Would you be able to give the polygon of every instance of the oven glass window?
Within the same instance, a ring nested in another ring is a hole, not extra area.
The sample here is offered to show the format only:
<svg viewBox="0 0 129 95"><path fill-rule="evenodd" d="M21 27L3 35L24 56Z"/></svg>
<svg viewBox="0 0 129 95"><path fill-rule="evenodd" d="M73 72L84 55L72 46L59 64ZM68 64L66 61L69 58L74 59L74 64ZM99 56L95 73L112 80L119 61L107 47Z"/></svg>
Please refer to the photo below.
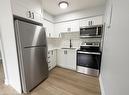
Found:
<svg viewBox="0 0 129 95"><path fill-rule="evenodd" d="M90 54L86 54L78 53L77 56L77 65L80 66L91 68L96 69L100 69L100 67L101 55Z"/></svg>

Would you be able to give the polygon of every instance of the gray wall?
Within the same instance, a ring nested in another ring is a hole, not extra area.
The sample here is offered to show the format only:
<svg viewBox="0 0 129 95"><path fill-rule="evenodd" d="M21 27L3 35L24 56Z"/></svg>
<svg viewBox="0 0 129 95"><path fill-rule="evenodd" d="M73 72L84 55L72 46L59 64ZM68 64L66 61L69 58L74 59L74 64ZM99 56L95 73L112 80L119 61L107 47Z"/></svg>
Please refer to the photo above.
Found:
<svg viewBox="0 0 129 95"><path fill-rule="evenodd" d="M106 28L105 36L104 41L104 46L102 59L101 74L102 79L104 87L105 93L105 95L129 95L129 41L128 43L129 39L129 0L112 0L113 4L113 12L112 17L111 28ZM106 23L107 21L106 27L108 23L108 13L105 18ZM109 4L107 7L108 8Z"/></svg>

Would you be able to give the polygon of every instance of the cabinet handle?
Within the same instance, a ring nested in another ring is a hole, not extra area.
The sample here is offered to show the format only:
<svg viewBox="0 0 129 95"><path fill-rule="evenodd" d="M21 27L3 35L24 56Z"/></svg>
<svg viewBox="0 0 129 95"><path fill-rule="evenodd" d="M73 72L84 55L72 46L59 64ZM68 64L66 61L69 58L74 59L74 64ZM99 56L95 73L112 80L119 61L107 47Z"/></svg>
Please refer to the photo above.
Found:
<svg viewBox="0 0 129 95"><path fill-rule="evenodd" d="M91 21L91 25L93 25L93 21Z"/></svg>
<svg viewBox="0 0 129 95"><path fill-rule="evenodd" d="M52 66L48 66L49 70L51 67Z"/></svg>
<svg viewBox="0 0 129 95"><path fill-rule="evenodd" d="M31 18L31 12L29 10L28 13L27 17L30 18Z"/></svg>
<svg viewBox="0 0 129 95"><path fill-rule="evenodd" d="M90 26L90 21L88 21L88 25Z"/></svg>
<svg viewBox="0 0 129 95"><path fill-rule="evenodd" d="M47 63L52 63L50 61Z"/></svg>
<svg viewBox="0 0 129 95"><path fill-rule="evenodd" d="M48 58L50 58L49 56Z"/></svg>
<svg viewBox="0 0 129 95"><path fill-rule="evenodd" d="M34 17L34 13L32 11L32 19L36 18Z"/></svg>
<svg viewBox="0 0 129 95"><path fill-rule="evenodd" d="M51 37L51 33L49 33L49 37Z"/></svg>
<svg viewBox="0 0 129 95"><path fill-rule="evenodd" d="M52 56L53 55L53 51L51 51Z"/></svg>
<svg viewBox="0 0 129 95"><path fill-rule="evenodd" d="M65 49L64 54L67 54L67 50L66 51Z"/></svg>
<svg viewBox="0 0 129 95"><path fill-rule="evenodd" d="M61 33L59 33L59 37L61 37Z"/></svg>
<svg viewBox="0 0 129 95"><path fill-rule="evenodd" d="M64 53L65 55L65 50Z"/></svg>

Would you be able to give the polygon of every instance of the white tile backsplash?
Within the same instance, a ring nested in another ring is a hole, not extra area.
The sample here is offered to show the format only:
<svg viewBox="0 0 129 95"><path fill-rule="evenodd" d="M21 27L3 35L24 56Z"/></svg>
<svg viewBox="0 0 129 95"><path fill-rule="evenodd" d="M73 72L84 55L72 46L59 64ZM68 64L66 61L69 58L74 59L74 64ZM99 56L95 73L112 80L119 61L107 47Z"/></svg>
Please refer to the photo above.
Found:
<svg viewBox="0 0 129 95"><path fill-rule="evenodd" d="M70 47L70 38L71 40L73 49L74 48L79 48L82 42L101 42L101 38L90 38L80 39L79 32L69 32L65 33L61 33L61 37L63 37L58 39L50 38L47 40L48 44L48 48L51 49L53 49L66 48Z"/></svg>

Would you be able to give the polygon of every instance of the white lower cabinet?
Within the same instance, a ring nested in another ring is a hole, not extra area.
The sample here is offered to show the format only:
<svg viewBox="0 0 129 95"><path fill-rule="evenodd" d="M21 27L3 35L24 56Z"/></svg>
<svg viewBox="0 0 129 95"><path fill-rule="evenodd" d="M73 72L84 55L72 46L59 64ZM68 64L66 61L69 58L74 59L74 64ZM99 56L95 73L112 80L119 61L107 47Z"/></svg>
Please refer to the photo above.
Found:
<svg viewBox="0 0 129 95"><path fill-rule="evenodd" d="M57 51L55 50L49 50L48 53L48 66L49 70L53 69L56 65L56 57Z"/></svg>
<svg viewBox="0 0 129 95"><path fill-rule="evenodd" d="M68 69L75 70L76 70L76 50L74 49L61 49L57 50L57 66Z"/></svg>

